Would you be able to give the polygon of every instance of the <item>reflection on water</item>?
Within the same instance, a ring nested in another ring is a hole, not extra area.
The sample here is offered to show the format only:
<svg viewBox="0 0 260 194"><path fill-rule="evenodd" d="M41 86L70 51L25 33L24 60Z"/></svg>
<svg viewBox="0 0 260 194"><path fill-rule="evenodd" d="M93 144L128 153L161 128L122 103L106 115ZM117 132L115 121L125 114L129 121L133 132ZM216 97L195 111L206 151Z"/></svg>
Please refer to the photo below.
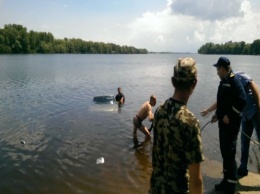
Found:
<svg viewBox="0 0 260 194"><path fill-rule="evenodd" d="M0 55L0 158L0 193L40 193L80 193L97 194L101 193L112 194L148 193L150 176L152 169L152 139L146 139L141 132L133 140L132 133L132 119L141 104L152 94L157 96L158 105L171 96L173 89L170 80L173 64L182 54L170 55ZM198 116L201 126L207 123L210 117L200 117L199 112L212 103L215 97L219 80L213 68L205 65L216 61L219 56L209 56L193 55L197 59L199 71L199 82L188 104L189 108ZM208 124L202 132L203 146L205 155L212 160L221 161L219 150L217 124ZM93 102L93 97L116 92L117 86L122 86L126 100L125 104L121 106L115 103L103 104ZM260 86L260 78L254 69L257 58L230 57L237 62L236 70L243 70L244 61L250 66L247 70L256 83ZM259 153L254 145L251 145L250 164L250 171L257 171L256 157L260 158ZM105 163L97 165L96 160L104 156ZM239 159L240 149L236 158Z"/></svg>
<svg viewBox="0 0 260 194"><path fill-rule="evenodd" d="M96 112L109 112L118 111L118 106L117 104L113 104L107 103L108 104L100 103L95 103L89 106L89 111Z"/></svg>
<svg viewBox="0 0 260 194"><path fill-rule="evenodd" d="M151 138L143 138L145 139L141 142L140 143L138 139L135 135L133 138L133 142L134 146L132 147L136 150L135 153L135 158L137 159L138 163L140 166L140 170L144 172L146 172L146 174L144 174L144 177L149 179L150 177L152 163L151 162L152 146L152 142Z"/></svg>

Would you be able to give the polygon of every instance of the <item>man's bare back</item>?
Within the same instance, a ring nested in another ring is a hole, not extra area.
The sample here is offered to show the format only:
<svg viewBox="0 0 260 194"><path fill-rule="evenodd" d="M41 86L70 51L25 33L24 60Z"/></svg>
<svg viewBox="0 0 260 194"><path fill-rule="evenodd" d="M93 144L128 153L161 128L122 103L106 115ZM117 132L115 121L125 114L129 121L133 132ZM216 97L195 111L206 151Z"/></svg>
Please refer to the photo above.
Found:
<svg viewBox="0 0 260 194"><path fill-rule="evenodd" d="M135 136L138 129L148 137L150 137L150 133L147 128L142 123L142 121L146 119L148 116L149 121L152 121L154 118L154 116L152 112L152 106L155 106L156 102L156 98L153 94L150 98L150 101L146 101L141 107L137 114L134 116L133 121L134 126L133 133Z"/></svg>
<svg viewBox="0 0 260 194"><path fill-rule="evenodd" d="M138 113L137 114L138 117L142 120L144 120L148 117L151 122L153 119L152 107L151 106L149 102L150 101L148 101L144 103L141 107Z"/></svg>

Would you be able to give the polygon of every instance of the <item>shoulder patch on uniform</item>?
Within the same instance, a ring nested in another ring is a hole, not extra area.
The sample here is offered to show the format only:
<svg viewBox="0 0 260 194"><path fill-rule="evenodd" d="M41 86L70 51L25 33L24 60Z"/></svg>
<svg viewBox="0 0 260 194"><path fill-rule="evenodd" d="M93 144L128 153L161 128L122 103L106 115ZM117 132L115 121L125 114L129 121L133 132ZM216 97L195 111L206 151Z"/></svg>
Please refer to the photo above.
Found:
<svg viewBox="0 0 260 194"><path fill-rule="evenodd" d="M234 77L236 75L234 73L230 73L230 77Z"/></svg>

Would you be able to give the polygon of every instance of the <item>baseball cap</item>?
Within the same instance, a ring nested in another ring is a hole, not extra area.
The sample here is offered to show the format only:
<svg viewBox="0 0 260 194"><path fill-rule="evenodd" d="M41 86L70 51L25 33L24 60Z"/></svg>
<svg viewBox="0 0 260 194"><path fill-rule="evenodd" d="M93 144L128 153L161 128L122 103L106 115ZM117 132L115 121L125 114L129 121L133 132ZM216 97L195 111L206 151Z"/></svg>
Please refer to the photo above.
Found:
<svg viewBox="0 0 260 194"><path fill-rule="evenodd" d="M215 65L214 63L213 66L217 67L221 66L226 67L230 65L230 62L228 58L224 57L220 57Z"/></svg>
<svg viewBox="0 0 260 194"><path fill-rule="evenodd" d="M196 61L192 58L189 57L185 58L179 58L176 65L174 67L174 75L173 77L178 81L183 81L185 82L190 81L195 79L197 75Z"/></svg>

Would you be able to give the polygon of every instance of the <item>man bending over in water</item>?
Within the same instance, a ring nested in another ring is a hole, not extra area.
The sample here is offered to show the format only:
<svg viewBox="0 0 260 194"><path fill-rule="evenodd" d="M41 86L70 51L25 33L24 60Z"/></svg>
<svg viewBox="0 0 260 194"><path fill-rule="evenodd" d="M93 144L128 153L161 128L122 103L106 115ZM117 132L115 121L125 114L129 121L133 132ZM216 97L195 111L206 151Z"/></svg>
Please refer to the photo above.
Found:
<svg viewBox="0 0 260 194"><path fill-rule="evenodd" d="M150 133L147 128L142 123L142 121L146 119L148 116L149 121L153 121L154 117L153 113L152 112L152 106L155 106L156 104L156 97L153 95L150 96L150 101L146 101L141 107L139 111L133 119L134 128L133 131L133 135L136 136L137 130L138 129L143 133L147 136L145 137L150 137Z"/></svg>

